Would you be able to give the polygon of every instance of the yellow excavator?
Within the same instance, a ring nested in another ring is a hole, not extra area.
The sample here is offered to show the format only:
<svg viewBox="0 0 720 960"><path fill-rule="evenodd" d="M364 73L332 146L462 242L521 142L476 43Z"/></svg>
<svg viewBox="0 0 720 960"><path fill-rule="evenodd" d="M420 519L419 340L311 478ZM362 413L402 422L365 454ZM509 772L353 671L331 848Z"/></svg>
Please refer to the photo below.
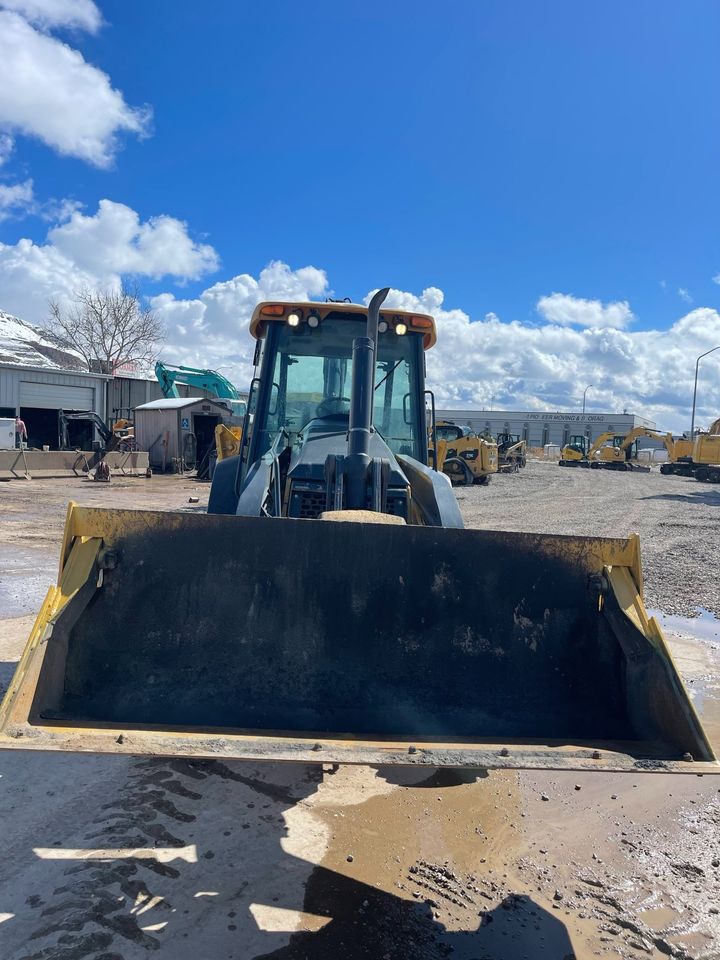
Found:
<svg viewBox="0 0 720 960"><path fill-rule="evenodd" d="M492 475L498 472L498 446L494 441L477 435L470 427L458 425L451 421L439 420L430 432L431 451L434 437L437 454L436 469L443 471L454 485L488 484Z"/></svg>
<svg viewBox="0 0 720 960"><path fill-rule="evenodd" d="M661 466L661 473L692 477L701 482L720 483L720 417L710 425L707 431L699 432L693 440L676 441L683 444L683 448L677 457L671 457L669 462Z"/></svg>
<svg viewBox="0 0 720 960"><path fill-rule="evenodd" d="M639 426L623 436L609 432L602 433L591 446L586 436L582 435L572 436L561 452L559 466L578 466L596 469L604 469L639 472L649 472L650 468L637 462L632 458L633 448L639 438L644 437L662 442L668 452L670 459L677 456L677 444L682 441L675 441L670 433L666 433Z"/></svg>
<svg viewBox="0 0 720 960"><path fill-rule="evenodd" d="M249 331L258 342L256 366L238 454L216 464L207 514L69 506L61 550L58 584L48 591L0 711L0 744L6 748L309 762L648 772L718 773L720 768L660 630L644 607L639 540L466 530L448 477L429 466L426 420L425 353L437 340L431 316L382 308L387 288L365 304L260 302L253 313Z"/></svg>

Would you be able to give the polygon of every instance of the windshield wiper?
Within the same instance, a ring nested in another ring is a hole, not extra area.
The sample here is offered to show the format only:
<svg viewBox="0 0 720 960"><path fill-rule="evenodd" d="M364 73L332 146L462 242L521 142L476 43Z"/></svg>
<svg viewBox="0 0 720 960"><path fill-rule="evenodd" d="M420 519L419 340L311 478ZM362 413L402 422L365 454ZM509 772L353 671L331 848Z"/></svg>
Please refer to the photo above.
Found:
<svg viewBox="0 0 720 960"><path fill-rule="evenodd" d="M384 377L376 384L374 390L376 391L382 384L390 375L390 374L394 372L402 361L403 357L397 361L395 363L390 370L388 370Z"/></svg>

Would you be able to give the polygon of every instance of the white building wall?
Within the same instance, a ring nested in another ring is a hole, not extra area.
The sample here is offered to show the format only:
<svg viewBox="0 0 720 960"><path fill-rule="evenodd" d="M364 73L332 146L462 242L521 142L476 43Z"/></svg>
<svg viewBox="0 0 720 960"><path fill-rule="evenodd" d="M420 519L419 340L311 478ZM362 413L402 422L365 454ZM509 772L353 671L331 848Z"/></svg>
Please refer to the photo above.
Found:
<svg viewBox="0 0 720 960"><path fill-rule="evenodd" d="M487 430L494 436L502 432L516 434L527 440L529 446L539 447L549 443L561 446L574 434L584 434L592 441L605 432L624 434L639 426L656 429L655 421L633 414L525 411L498 411L438 409L435 414L437 419L446 419L471 428L479 434Z"/></svg>

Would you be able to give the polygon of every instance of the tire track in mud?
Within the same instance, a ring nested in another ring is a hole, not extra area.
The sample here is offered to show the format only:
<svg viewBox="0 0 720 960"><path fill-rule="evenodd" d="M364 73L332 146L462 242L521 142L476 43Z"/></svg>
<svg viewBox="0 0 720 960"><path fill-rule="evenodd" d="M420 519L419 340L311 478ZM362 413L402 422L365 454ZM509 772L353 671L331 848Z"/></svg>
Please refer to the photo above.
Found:
<svg viewBox="0 0 720 960"><path fill-rule="evenodd" d="M183 871L197 864L140 858L71 861L63 872L63 883L53 889L49 903L38 897L29 898L29 905L41 911L24 948L4 960L124 960L127 949L134 955L156 952L163 947L162 931L180 907L173 899L173 881L182 879ZM112 801L101 806L86 830L71 842L87 850L162 848L165 855L174 848L185 850L194 842L188 831L197 821L203 807L206 815L214 806L212 781L233 782L251 789L253 797L270 801L263 806L270 808L277 804L288 807L302 800L308 791L242 774L221 761L146 759L134 763L129 777ZM305 779L314 790L314 771L308 770ZM210 860L215 854L209 849L202 855ZM263 813L260 818L270 820L273 816ZM188 896L183 886L182 897Z"/></svg>

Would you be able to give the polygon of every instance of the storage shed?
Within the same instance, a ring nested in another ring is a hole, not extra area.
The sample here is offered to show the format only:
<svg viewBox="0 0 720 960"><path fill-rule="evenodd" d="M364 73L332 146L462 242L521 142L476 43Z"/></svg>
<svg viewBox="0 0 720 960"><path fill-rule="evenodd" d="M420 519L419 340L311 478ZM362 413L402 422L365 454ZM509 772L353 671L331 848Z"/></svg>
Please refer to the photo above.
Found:
<svg viewBox="0 0 720 960"><path fill-rule="evenodd" d="M201 463L214 443L214 432L217 425L230 420L230 412L223 403L203 397L185 397L153 400L135 408L135 436L140 449L148 451L151 467L156 470L189 470Z"/></svg>

